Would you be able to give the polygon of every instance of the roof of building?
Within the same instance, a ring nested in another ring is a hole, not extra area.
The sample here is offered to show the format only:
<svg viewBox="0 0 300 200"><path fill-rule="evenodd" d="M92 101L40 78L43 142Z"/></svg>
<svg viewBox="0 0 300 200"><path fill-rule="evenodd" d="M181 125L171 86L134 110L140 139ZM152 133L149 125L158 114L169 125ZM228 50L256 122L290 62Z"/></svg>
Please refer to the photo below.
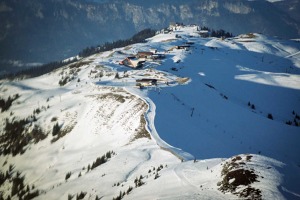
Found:
<svg viewBox="0 0 300 200"><path fill-rule="evenodd" d="M136 82L157 82L157 79L144 78L142 79L137 79Z"/></svg>
<svg viewBox="0 0 300 200"><path fill-rule="evenodd" d="M153 55L153 52L138 52L138 55Z"/></svg>

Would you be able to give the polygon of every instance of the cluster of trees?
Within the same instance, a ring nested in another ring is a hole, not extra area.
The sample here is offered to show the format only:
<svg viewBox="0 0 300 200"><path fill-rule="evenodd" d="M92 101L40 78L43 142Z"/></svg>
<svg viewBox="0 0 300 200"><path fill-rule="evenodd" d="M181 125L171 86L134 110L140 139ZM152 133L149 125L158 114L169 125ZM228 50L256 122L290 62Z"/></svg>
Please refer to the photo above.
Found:
<svg viewBox="0 0 300 200"><path fill-rule="evenodd" d="M35 119L34 115L24 119L11 121L8 119L5 120L4 132L0 137L0 144L1 146L0 151L0 155L6 155L11 154L14 156L20 153L21 154L25 152L25 148L32 140L35 144L42 140L46 138L48 136L44 133L43 133L42 129L36 125L33 127L31 131L28 130L29 126L29 122L30 124Z"/></svg>
<svg viewBox="0 0 300 200"><path fill-rule="evenodd" d="M136 177L134 181L135 187L136 188L143 186L146 183L143 181L146 177L146 179L150 176L151 176L151 173L155 174L154 180L160 177L159 172L160 171L163 169L163 165L161 163L161 165L156 168L154 166L153 169L149 169L148 173L149 175L149 176L147 175L145 176L141 175L138 177ZM128 187L130 188L122 192L121 190L118 196L113 198L113 200L119 200L123 199L125 195L129 195L130 193L134 188L131 186ZM112 186L118 186L120 185L119 181L116 185L116 183ZM123 187L123 183L121 186ZM166 166L167 168L167 165Z"/></svg>
<svg viewBox="0 0 300 200"><path fill-rule="evenodd" d="M4 79L6 78L11 80L17 78L30 78L37 77L50 72L63 66L72 63L76 62L79 60L76 58L73 59L68 61L56 61L52 62L39 66L26 69L23 70L15 73L6 74L1 76L0 79Z"/></svg>
<svg viewBox="0 0 300 200"><path fill-rule="evenodd" d="M115 152L113 151L108 151L108 152L100 157L97 158L96 161L93 162L91 166L89 163L88 167L88 171L91 170L92 170L97 167L107 162L112 156L113 155L115 155Z"/></svg>
<svg viewBox="0 0 300 200"><path fill-rule="evenodd" d="M295 126L300 126L300 117L294 110L293 112L294 118L293 123L294 121ZM299 123L298 121L299 119Z"/></svg>
<svg viewBox="0 0 300 200"><path fill-rule="evenodd" d="M108 151L108 152L101 156L102 157L97 157L97 159L91 164L93 165L89 164L88 164L86 173L87 173L91 170L92 170L101 165L109 161L109 160L112 156L116 154L114 151ZM66 174L65 180L66 180L71 177L71 172L70 172ZM79 172L78 177L81 177L82 176L81 172ZM87 167L83 167L82 170L85 170L86 168Z"/></svg>
<svg viewBox="0 0 300 200"><path fill-rule="evenodd" d="M127 190L126 192L126 190L122 192L121 190L118 196L113 198L113 200L119 200L123 199L125 195L129 195L130 193L133 189L132 185L131 187L130 185ZM135 182L137 182L140 180L136 178ZM142 183L144 184L141 180L140 183ZM140 179L144 178L142 177L142 175ZM143 184L139 185L141 186Z"/></svg>
<svg viewBox="0 0 300 200"><path fill-rule="evenodd" d="M9 109L11 106L13 102L14 101L20 97L20 95L19 94L15 94L13 97L9 96L7 100L0 98L0 104L1 112L3 112L7 110L9 110Z"/></svg>
<svg viewBox="0 0 300 200"><path fill-rule="evenodd" d="M206 30L210 33L210 37L214 37L221 38L221 37L228 38L233 37L233 34L222 29L217 30L211 29L207 27L203 26L202 28L201 26L201 30Z"/></svg>
<svg viewBox="0 0 300 200"><path fill-rule="evenodd" d="M119 40L112 42L106 42L105 44L94 47L95 46L89 47L88 47L79 52L79 56L82 57L87 57L94 54L102 52L111 50L115 48L118 48L126 46L137 43L141 43L145 42L145 39L149 38L155 35L156 31L151 29L144 29L136 34L130 38L125 40Z"/></svg>
<svg viewBox="0 0 300 200"><path fill-rule="evenodd" d="M76 200L81 200L85 198L83 197L85 197L87 193L86 192L82 192L82 190L80 193L76 195Z"/></svg>
<svg viewBox="0 0 300 200"><path fill-rule="evenodd" d="M81 191L78 195L77 193L76 196L75 200L80 200L84 199L84 198L87 194L87 192L85 192ZM68 194L68 200L72 200L75 195ZM96 195L95 200L100 200L101 198ZM91 199L91 197L88 198Z"/></svg>
<svg viewBox="0 0 300 200"><path fill-rule="evenodd" d="M142 180L144 178L141 174L139 178L137 176L135 180L134 181L136 189L138 187L140 187L145 184Z"/></svg>
<svg viewBox="0 0 300 200"><path fill-rule="evenodd" d="M10 193L6 198L8 200L12 199L14 196L14 199L19 199L29 200L39 196L40 191L36 190L34 185L30 186L25 184L25 176L21 176L21 173L18 171L15 172L14 170L14 166L12 165L10 165L8 171L7 169L6 173L0 172L0 185L5 184L3 183L7 181L12 184L11 190ZM4 194L0 192L0 199L5 199L3 195Z"/></svg>
<svg viewBox="0 0 300 200"><path fill-rule="evenodd" d="M219 30L212 30L211 33L211 37L216 37L220 38L223 37L228 38L233 37L233 34L225 31L221 29Z"/></svg>
<svg viewBox="0 0 300 200"><path fill-rule="evenodd" d="M294 122L294 125L298 127L299 125L300 127L300 117L294 110L292 113L294 117L293 121L287 121L286 124L291 125L293 125Z"/></svg>
<svg viewBox="0 0 300 200"><path fill-rule="evenodd" d="M118 196L113 198L113 200L121 200L123 198L125 198L123 197L127 194L128 196L129 194L132 190L133 189L130 185L129 188L128 187L127 192L124 191L123 193L121 190Z"/></svg>
<svg viewBox="0 0 300 200"><path fill-rule="evenodd" d="M63 86L69 82L75 79L73 78L75 77L64 76L66 77L62 77L59 81L59 85L62 86Z"/></svg>
<svg viewBox="0 0 300 200"><path fill-rule="evenodd" d="M248 107L249 107L254 110L255 110L255 105L253 104L251 104L250 100L248 103Z"/></svg>

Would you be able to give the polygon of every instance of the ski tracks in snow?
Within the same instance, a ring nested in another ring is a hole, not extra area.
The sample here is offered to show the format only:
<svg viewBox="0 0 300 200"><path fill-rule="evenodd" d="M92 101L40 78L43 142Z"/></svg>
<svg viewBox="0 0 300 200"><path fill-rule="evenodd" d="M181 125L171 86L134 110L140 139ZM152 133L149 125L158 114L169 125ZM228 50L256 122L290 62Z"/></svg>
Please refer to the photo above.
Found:
<svg viewBox="0 0 300 200"><path fill-rule="evenodd" d="M192 187L197 188L195 189L199 189L199 186L198 186L190 181L186 176L185 174L184 167L183 169L181 165L180 165L178 166L177 166L173 169L174 173L184 184L189 185Z"/></svg>
<svg viewBox="0 0 300 200"><path fill-rule="evenodd" d="M152 137L156 142L158 146L159 146L163 149L169 151L177 157L183 161L192 160L194 159L194 156L180 149L174 147L170 145L163 140L161 139L156 130L154 123L155 115L155 111L156 107L152 100L150 98L146 97L138 97L144 100L148 106L148 108L147 112L145 116L147 123L147 129L150 133Z"/></svg>
<svg viewBox="0 0 300 200"><path fill-rule="evenodd" d="M141 165L145 164L145 163L151 159L151 152L149 152L145 149L142 150L142 151L147 153L147 155L146 159L142 160L131 170L126 175L123 182L127 182L130 177L141 167Z"/></svg>

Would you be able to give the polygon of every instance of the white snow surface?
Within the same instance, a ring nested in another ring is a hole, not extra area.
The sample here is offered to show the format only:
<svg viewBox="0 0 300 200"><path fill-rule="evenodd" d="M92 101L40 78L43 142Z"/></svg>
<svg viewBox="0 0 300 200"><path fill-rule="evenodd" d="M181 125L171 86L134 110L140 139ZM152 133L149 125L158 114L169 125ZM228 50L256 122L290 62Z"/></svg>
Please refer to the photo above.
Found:
<svg viewBox="0 0 300 200"><path fill-rule="evenodd" d="M5 119L22 119L32 115L34 109L44 107L33 124L39 125L48 136L36 144L32 142L27 146L24 154L0 156L0 163L2 172L8 169L11 164L24 175L26 184L35 186L42 193L35 199L68 199L68 195L75 195L86 191L85 199L93 199L97 196L102 199L113 199L131 186L133 190L122 198L127 199L235 199L240 197L230 193L222 193L218 188L218 182L222 181L221 171L224 164L236 155L253 155L252 161L244 165L248 169L253 169L259 176L259 182L255 182L250 185L261 190L263 199L300 199L300 127L285 124L294 120L294 113L300 114L300 58L293 55L300 51L300 44L296 41L286 41L257 34L245 35L223 40L216 38L200 38L195 26L187 26L167 34L160 34L148 39L146 43L137 44L94 55L79 61L83 63L74 73L69 65L52 72L36 78L10 81L2 80L0 84L1 98L5 99L17 93L21 96L14 102L9 110L1 113L1 131L3 135ZM160 61L147 61L143 69L134 70L118 64L120 60L139 51L148 51L150 47L166 53L166 58ZM116 153L107 162L88 172L86 167L107 152L112 150ZM56 142L52 142L52 127L57 122L70 132ZM135 87L135 81L142 78L158 78L158 85L142 89ZM152 137L135 138L142 124L142 116L146 122L145 127ZM59 86L58 81L67 74L76 78L63 86ZM0 190L6 198L9 194L11 185L6 182L0 186ZM195 43L187 50L179 50L172 48L187 42ZM144 186L135 187L134 180L143 175ZM178 84L177 79L188 77L188 82ZM159 178L155 179L155 172L160 165ZM71 177L65 181L65 175L71 171ZM114 79L116 71L120 74L120 79ZM248 102L255 105L255 109L251 109ZM273 120L267 118L267 114L272 114ZM97 76L101 71L102 77ZM56 121L51 120L56 117Z"/></svg>

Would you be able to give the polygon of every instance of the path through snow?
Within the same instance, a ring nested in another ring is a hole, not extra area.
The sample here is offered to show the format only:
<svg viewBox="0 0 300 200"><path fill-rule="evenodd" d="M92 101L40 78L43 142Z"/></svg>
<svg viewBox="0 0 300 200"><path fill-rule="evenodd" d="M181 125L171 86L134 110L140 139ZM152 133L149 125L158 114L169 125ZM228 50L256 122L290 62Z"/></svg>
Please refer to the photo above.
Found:
<svg viewBox="0 0 300 200"><path fill-rule="evenodd" d="M185 152L181 149L174 147L170 145L160 138L160 137L155 127L154 121L155 117L155 113L156 107L154 103L150 98L133 88L128 88L127 86L126 90L139 98L140 98L148 105L148 109L146 115L145 114L145 119L147 123L147 129L151 135L154 140L156 141L157 145L161 147L163 149L169 151L183 161L186 161L195 159L195 157L189 153Z"/></svg>

